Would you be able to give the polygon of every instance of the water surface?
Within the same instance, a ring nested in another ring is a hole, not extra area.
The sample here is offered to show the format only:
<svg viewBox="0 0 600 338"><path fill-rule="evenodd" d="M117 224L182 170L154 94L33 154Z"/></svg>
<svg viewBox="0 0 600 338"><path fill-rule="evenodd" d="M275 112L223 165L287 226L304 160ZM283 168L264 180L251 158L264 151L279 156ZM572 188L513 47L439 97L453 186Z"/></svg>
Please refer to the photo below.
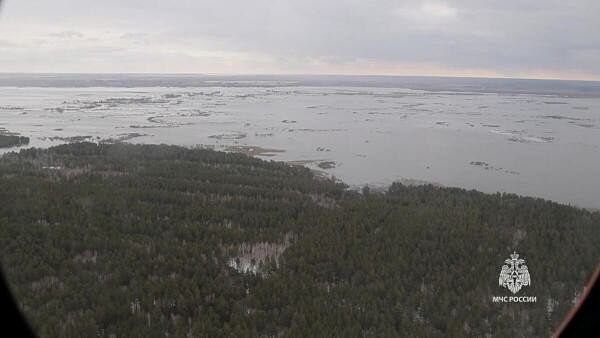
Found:
<svg viewBox="0 0 600 338"><path fill-rule="evenodd" d="M262 158L300 163L333 175L352 186L369 185L383 186L397 180L430 182L491 192L509 192L550 199L583 207L600 208L600 86L595 82L426 78L362 77L317 77L249 76L231 77L156 75L101 75L1 74L0 79L0 128L31 137L30 146L47 146L75 140L121 140L137 143L164 143L188 146L202 145L221 150L243 151Z"/></svg>

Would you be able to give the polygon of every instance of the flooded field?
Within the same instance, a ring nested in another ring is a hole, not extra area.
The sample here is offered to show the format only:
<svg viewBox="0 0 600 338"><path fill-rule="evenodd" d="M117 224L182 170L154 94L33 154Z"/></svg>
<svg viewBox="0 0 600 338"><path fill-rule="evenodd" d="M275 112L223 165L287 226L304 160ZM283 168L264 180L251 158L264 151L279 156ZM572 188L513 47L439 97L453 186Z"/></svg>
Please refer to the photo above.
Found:
<svg viewBox="0 0 600 338"><path fill-rule="evenodd" d="M491 192L508 192L544 198L588 208L600 208L600 97L592 95L579 95L571 90L564 93L550 91L480 90L475 87L432 87L381 85L366 83L345 83L269 82L226 83L222 81L165 86L160 81L96 86L75 85L27 84L4 78L0 82L0 129L31 138L27 147L44 147L72 141L123 141L137 143L163 143L190 146L202 145L219 150L242 152L252 156L304 165L337 178L352 186L369 185L382 188L394 181L427 182ZM0 148L0 152L12 151L18 148Z"/></svg>

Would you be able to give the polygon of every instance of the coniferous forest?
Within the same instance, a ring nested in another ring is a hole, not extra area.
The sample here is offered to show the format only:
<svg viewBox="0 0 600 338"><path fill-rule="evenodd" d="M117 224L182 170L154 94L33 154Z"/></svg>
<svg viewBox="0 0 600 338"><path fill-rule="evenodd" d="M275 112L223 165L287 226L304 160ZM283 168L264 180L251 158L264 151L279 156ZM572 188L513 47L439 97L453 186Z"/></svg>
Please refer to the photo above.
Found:
<svg viewBox="0 0 600 338"><path fill-rule="evenodd" d="M581 291L600 257L600 214L539 199L450 188L393 184L386 192L354 191L333 180L318 178L307 168L256 159L244 155L161 145L75 143L46 149L30 149L4 155L0 160L0 255L1 266L21 310L40 337L282 337L546 337L556 328ZM536 296L536 303L493 303L492 296L513 295L497 283L502 263L515 251L526 260L532 282L517 295Z"/></svg>

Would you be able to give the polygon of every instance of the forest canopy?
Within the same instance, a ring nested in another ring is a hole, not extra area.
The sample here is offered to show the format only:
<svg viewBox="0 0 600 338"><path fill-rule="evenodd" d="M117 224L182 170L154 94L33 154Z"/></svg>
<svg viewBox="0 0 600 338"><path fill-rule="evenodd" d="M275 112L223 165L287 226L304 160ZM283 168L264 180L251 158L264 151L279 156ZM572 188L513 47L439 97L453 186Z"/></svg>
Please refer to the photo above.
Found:
<svg viewBox="0 0 600 338"><path fill-rule="evenodd" d="M27 149L0 157L0 262L16 300L37 333L43 337L102 336L131 336L156 337L165 335L214 337L275 336L305 337L488 336L548 336L572 305L600 257L600 214L540 199L432 186L407 186L396 183L383 192L349 190L343 183L316 177L309 169L278 162L269 162L238 154L160 145L74 143L45 149ZM498 275L505 259L515 251L526 259L532 283L518 294L537 297L537 303L492 303L492 297L511 293L498 285Z"/></svg>

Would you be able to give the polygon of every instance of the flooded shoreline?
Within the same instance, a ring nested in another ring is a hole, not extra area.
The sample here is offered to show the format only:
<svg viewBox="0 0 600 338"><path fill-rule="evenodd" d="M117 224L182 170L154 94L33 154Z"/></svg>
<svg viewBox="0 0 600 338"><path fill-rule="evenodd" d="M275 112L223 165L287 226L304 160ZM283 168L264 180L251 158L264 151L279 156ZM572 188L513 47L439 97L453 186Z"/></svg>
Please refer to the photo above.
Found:
<svg viewBox="0 0 600 338"><path fill-rule="evenodd" d="M419 181L491 192L506 192L543 198L587 208L600 208L600 109L600 99L526 94L447 92L416 90L404 88L309 86L251 86L186 87L108 87L104 88L24 87L2 87L0 94L0 127L30 138L29 147L44 147L80 140L95 142L165 143L191 147L201 145L217 150L241 152L251 156L303 165L336 178L352 186L384 187L395 181Z"/></svg>

